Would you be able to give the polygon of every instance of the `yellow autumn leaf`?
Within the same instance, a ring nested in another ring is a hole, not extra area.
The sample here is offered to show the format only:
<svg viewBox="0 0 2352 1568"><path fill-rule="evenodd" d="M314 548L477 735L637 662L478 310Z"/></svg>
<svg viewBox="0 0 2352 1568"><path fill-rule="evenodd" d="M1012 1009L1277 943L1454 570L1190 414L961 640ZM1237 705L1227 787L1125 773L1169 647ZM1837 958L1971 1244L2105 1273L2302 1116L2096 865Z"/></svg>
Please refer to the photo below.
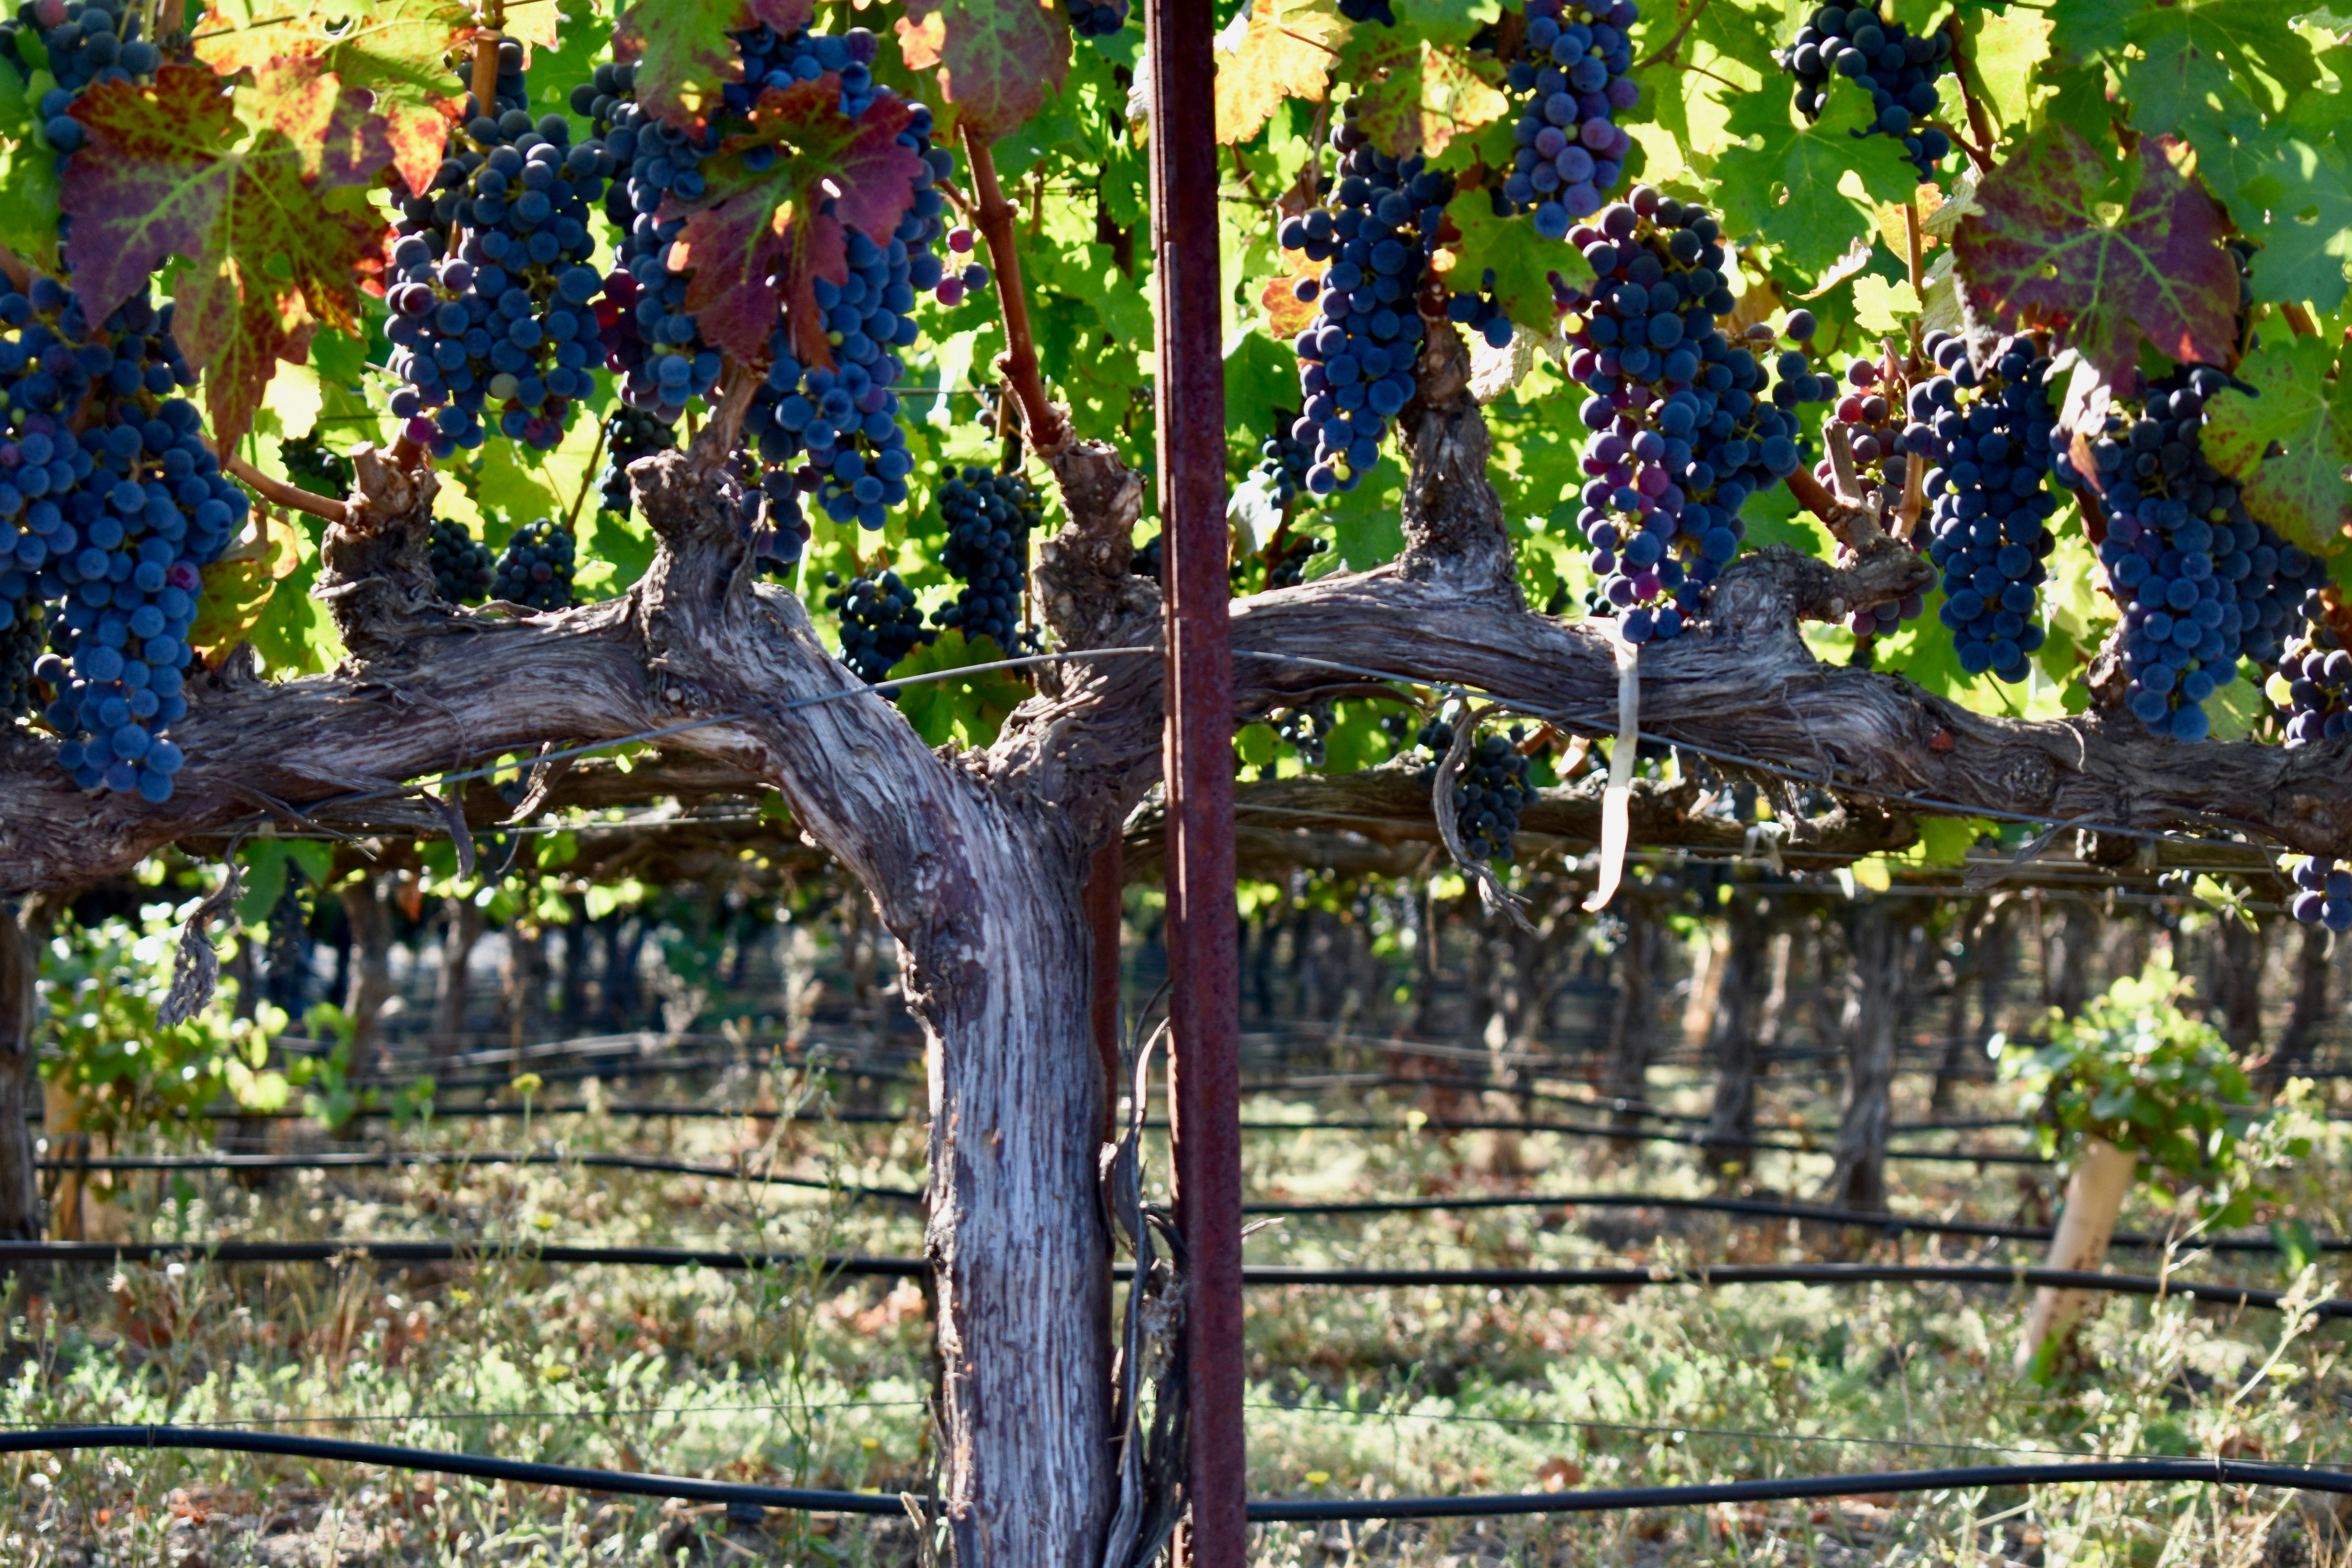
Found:
<svg viewBox="0 0 2352 1568"><path fill-rule="evenodd" d="M1280 254L1289 271L1266 280L1258 297L1271 332L1283 337L1295 337L1316 316L1318 307L1314 303L1298 300L1295 288L1300 278L1319 278L1323 268L1300 251L1286 250Z"/></svg>
<svg viewBox="0 0 2352 1568"><path fill-rule="evenodd" d="M1215 91L1216 140L1221 143L1237 143L1254 137L1286 99L1320 100L1326 93L1329 69L1336 57L1336 41L1349 26L1328 0L1302 4L1259 0L1244 18L1239 16L1219 35Z"/></svg>
<svg viewBox="0 0 2352 1568"><path fill-rule="evenodd" d="M191 646L208 666L235 647L257 624L279 584L299 566L307 542L304 531L275 507L256 507L249 516L244 534L227 552L203 571L198 613L188 635Z"/></svg>

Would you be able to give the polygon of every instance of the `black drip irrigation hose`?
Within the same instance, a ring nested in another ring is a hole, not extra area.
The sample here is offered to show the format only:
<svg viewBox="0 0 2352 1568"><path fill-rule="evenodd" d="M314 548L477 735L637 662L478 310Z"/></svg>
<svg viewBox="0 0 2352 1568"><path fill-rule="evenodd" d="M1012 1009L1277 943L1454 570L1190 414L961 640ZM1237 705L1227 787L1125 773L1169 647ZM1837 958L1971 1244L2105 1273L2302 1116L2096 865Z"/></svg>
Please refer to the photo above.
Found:
<svg viewBox="0 0 2352 1568"><path fill-rule="evenodd" d="M1722 1265L1679 1270L1640 1268L1568 1268L1360 1269L1248 1265L1241 1273L1244 1287L1418 1288L1437 1287L1636 1289L1676 1284L1704 1287L1773 1284L1842 1286L1885 1282L2053 1288L2115 1294L2182 1298L2214 1305L2268 1310L2284 1310L2288 1300L2283 1291L2158 1277L2030 1266L1866 1264ZM501 1253L498 1248L459 1243L350 1240L310 1243L92 1243L0 1241L0 1263L208 1260L216 1263L352 1262L427 1263L500 1256L518 1263L597 1264L751 1269L812 1267L831 1277L928 1279L931 1268L925 1259L651 1247L530 1247ZM2352 1317L2352 1300L2328 1299L2301 1303L2301 1309L2322 1320ZM1113 1277L1129 1279L1132 1266L1119 1264Z"/></svg>
<svg viewBox="0 0 2352 1568"><path fill-rule="evenodd" d="M2217 1458L2077 1460L1543 1493L1375 1499L1333 1498L1261 1500L1248 1504L1248 1517L1258 1523L1484 1517L1591 1512L2045 1485L2154 1482L2266 1487L2333 1493L2352 1493L2352 1476L2340 1470ZM767 1486L522 1461L462 1453L286 1434L169 1426L90 1426L0 1430L0 1452L59 1452L92 1449L188 1450L278 1456L594 1492L802 1511L898 1516L908 1510L901 1495Z"/></svg>
<svg viewBox="0 0 2352 1568"><path fill-rule="evenodd" d="M1677 1209L1874 1228L1890 1236L1908 1232L2047 1243L2055 1234L2050 1229L1840 1208L1772 1200L1613 1193L1473 1195L1304 1203L1267 1202L1244 1205L1245 1214L1306 1216L1335 1215L1403 1213L1459 1209L1607 1207ZM2158 1248L2178 1244L2183 1250L2243 1252L2279 1251L2277 1240L2268 1237L2167 1237L2143 1233L2114 1234L2108 1245L2126 1248ZM2314 1251L2352 1253L2352 1238L2326 1237L2314 1240Z"/></svg>
<svg viewBox="0 0 2352 1568"><path fill-rule="evenodd" d="M842 1193L846 1197L919 1204L926 1194L911 1189L839 1185L821 1179L748 1171L731 1167L626 1154L530 1152L492 1151L471 1153L432 1152L348 1152L292 1155L262 1154L134 1155L39 1160L37 1164L41 1170L66 1173L215 1170L231 1172L277 1172L310 1169L339 1170L507 1165L577 1167L689 1175Z"/></svg>

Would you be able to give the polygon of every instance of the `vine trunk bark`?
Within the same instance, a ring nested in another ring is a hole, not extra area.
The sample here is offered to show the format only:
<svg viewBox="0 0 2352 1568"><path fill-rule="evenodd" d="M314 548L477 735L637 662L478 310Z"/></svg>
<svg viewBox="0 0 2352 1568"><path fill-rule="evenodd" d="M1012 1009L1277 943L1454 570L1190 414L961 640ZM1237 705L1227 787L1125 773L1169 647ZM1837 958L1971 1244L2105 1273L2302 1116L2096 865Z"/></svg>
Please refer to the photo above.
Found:
<svg viewBox="0 0 2352 1568"><path fill-rule="evenodd" d="M0 900L0 1240L37 1240L43 1233L43 1206L29 1114L42 1096L37 1057L38 957L55 921L55 900L45 895L26 900Z"/></svg>
<svg viewBox="0 0 2352 1568"><path fill-rule="evenodd" d="M1851 956L1843 1032L1846 1042L1846 1081L1843 1110L1835 1152L1835 1166L1825 1198L1838 1206L1873 1210L1885 1207L1885 1160L1891 1117L1891 1093L1895 1066L1898 996L1906 973L1906 926L1885 905L1860 905L1849 921L1848 942Z"/></svg>
<svg viewBox="0 0 2352 1568"><path fill-rule="evenodd" d="M1760 1015L1769 977L1772 934L1767 915L1753 897L1736 894L1727 908L1727 937L1712 1016L1712 1042L1717 1079L1702 1153L1709 1169L1727 1174L1752 1167L1758 1083L1765 1048Z"/></svg>

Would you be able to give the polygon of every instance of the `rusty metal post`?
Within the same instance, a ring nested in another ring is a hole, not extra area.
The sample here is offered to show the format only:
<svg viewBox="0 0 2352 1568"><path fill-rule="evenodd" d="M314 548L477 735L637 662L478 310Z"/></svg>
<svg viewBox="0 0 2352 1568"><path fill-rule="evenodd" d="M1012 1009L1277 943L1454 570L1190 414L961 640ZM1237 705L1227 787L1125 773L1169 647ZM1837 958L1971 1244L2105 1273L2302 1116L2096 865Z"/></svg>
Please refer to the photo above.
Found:
<svg viewBox="0 0 2352 1568"><path fill-rule="evenodd" d="M1157 337L1156 408L1168 635L1165 769L1168 800L1167 889L1172 989L1171 1134L1178 1218L1186 1242L1192 1560L1196 1568L1244 1568L1247 1548L1244 1452L1236 914L1233 830L1233 675L1229 640L1219 233L1211 0L1150 0L1146 7Z"/></svg>

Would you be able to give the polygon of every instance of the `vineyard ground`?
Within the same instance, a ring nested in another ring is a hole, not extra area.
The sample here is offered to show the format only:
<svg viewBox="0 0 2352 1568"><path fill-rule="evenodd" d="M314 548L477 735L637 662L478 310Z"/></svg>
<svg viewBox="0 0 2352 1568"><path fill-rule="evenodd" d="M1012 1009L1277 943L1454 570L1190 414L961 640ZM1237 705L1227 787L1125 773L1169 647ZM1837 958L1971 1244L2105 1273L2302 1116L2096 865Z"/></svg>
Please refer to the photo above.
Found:
<svg viewBox="0 0 2352 1568"><path fill-rule="evenodd" d="M270 1422L281 1429L557 1462L919 1492L929 1459L925 1300L912 1284L696 1271L534 1268L513 1253L534 1240L916 1254L920 1223L904 1211L693 1178L474 1165L413 1173L305 1172L247 1186L225 1176L132 1177L120 1213L137 1237L482 1237L481 1260L429 1269L146 1267L62 1276L14 1305L0 1413L5 1424ZM2336 1328L2282 1340L2281 1319L2131 1300L2110 1301L2089 1340L2102 1374L2070 1393L2036 1398L2006 1375L2021 1305L2010 1292L1887 1286L1634 1292L1297 1289L1251 1296L1252 1494L1371 1496L1623 1485L2021 1460L2025 1450L2329 1459L2342 1451L2351 1395ZM732 1525L720 1511L235 1457L127 1454L12 1457L0 1466L0 1562L63 1568L473 1563L916 1562L911 1524L784 1515ZM2277 1495L2117 1487L1468 1523L1265 1527L1255 1552L1267 1563L2183 1563L2294 1564L2347 1561L2336 1514ZM1683 1214L1538 1210L1290 1219L1250 1242L1255 1262L1551 1265L1800 1259L1858 1240ZM1248 1143L1250 1191L1271 1199L1609 1187L1668 1194L1706 1190L1686 1152L1491 1132L1439 1137L1402 1131L1265 1135ZM920 1182L919 1127L712 1121L647 1125L569 1115L533 1123L529 1139L581 1152L626 1150L723 1162L743 1154L856 1184ZM1896 1206L2004 1220L2044 1218L2046 1176L1900 1165ZM514 1124L447 1122L408 1136L440 1149L516 1147ZM2332 1184L2335 1149L2313 1163L2303 1209L2352 1229L2352 1192ZM1827 1171L1824 1155L1766 1156L1756 1190L1805 1194ZM2273 1258L2170 1260L2184 1276L2284 1284ZM660 1085L660 1097L745 1105L765 1086L742 1079ZM1349 1110L1459 1112L1468 1107L1382 1090ZM1246 1106L1253 1119L1339 1112L1296 1095ZM1769 1109L1818 1121L1832 1108L1783 1090ZM1911 1240L1903 1256L1951 1261L1978 1253ZM1703 1110L1705 1090L1665 1088L1669 1109Z"/></svg>

